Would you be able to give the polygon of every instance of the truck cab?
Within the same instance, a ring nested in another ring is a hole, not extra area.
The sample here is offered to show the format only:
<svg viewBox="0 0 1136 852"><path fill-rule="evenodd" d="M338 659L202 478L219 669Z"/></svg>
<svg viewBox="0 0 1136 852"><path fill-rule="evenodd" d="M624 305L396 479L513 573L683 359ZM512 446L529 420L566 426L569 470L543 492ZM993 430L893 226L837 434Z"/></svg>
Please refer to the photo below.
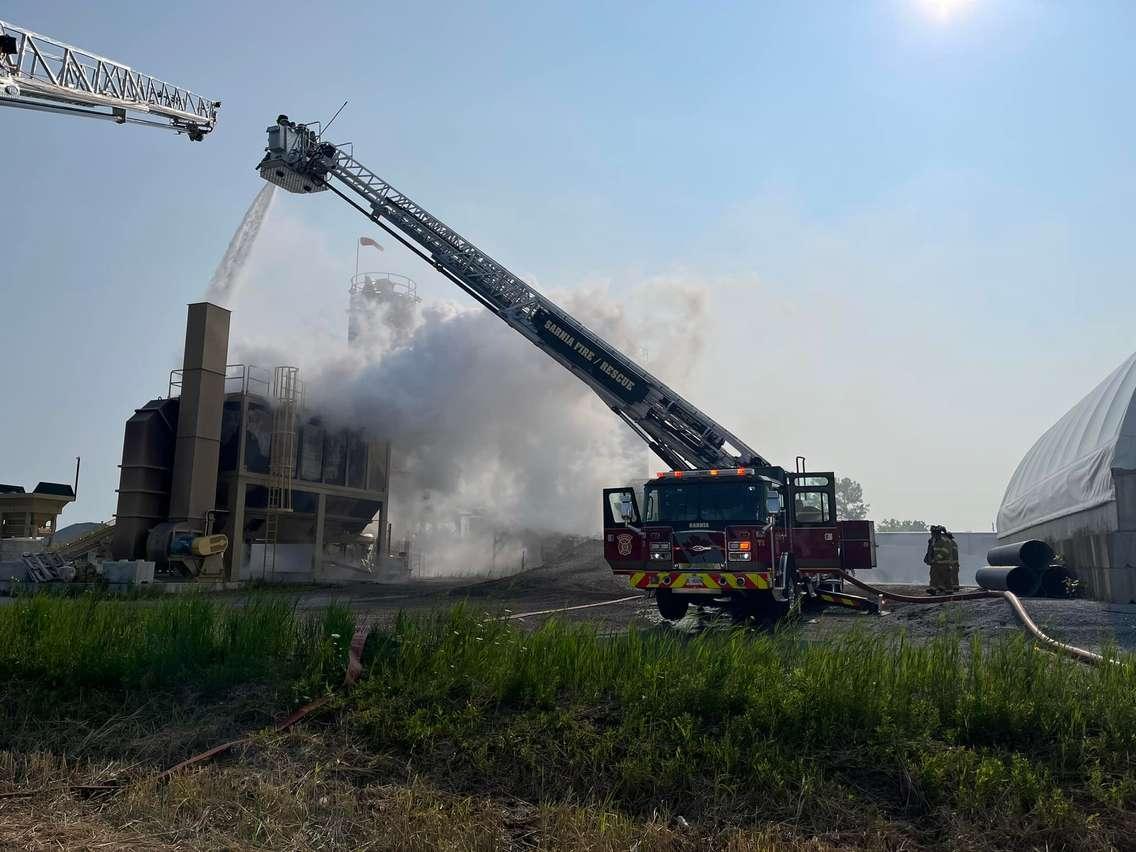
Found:
<svg viewBox="0 0 1136 852"><path fill-rule="evenodd" d="M835 476L830 472L787 472L781 468L740 467L730 470L665 471L642 486L642 506L635 487L611 488L604 491L604 557L615 574L627 576L631 587L654 593L659 612L665 619L681 619L691 603L727 608L736 615L777 616L787 611L800 593L841 592L841 572L868 569L876 565L874 527L871 521L836 521Z"/></svg>

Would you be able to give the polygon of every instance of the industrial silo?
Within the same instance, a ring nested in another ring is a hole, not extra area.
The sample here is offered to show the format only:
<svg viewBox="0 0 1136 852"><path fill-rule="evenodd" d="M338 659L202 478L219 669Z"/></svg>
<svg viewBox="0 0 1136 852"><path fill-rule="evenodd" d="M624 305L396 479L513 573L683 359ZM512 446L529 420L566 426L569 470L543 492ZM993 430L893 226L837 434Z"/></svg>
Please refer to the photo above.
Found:
<svg viewBox="0 0 1136 852"><path fill-rule="evenodd" d="M378 272L364 272L351 277L349 293L348 326L348 341L351 346L383 352L403 344L409 339L416 322L419 299L416 293L416 284L408 277L392 273Z"/></svg>

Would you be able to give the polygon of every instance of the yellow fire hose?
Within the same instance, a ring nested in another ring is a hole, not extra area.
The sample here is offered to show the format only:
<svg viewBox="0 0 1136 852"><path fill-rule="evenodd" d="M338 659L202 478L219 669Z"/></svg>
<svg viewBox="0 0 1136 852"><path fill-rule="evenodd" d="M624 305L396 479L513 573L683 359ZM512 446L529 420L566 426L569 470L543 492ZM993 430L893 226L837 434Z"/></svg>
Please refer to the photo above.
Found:
<svg viewBox="0 0 1136 852"><path fill-rule="evenodd" d="M1108 662L1115 663L1119 661L1106 658L1096 653L1060 642L1044 634L1031 619L1018 597L1011 592L1005 591L1000 593L1010 605L1024 628L1036 638L1053 650L1092 665Z"/></svg>
<svg viewBox="0 0 1136 852"><path fill-rule="evenodd" d="M847 573L837 572L848 582L881 598L899 602L912 603L933 604L1001 597L1010 605L1022 627L1035 638L1052 650L1091 665L1097 665L1103 662L1118 662L1093 652L1060 642L1042 632L1028 614L1019 598L1011 591L989 591L985 590L937 596L924 596L904 595L891 592L870 585Z"/></svg>

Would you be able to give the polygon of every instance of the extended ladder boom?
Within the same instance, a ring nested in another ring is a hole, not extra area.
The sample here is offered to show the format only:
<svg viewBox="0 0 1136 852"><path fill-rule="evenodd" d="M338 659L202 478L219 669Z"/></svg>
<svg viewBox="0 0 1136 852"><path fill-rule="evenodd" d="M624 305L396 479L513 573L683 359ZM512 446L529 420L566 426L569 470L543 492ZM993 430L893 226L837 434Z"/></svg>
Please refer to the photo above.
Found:
<svg viewBox="0 0 1136 852"><path fill-rule="evenodd" d="M125 65L54 39L0 21L0 105L104 119L120 123L130 123L170 129L186 134L191 140L199 141L214 128L220 103L134 70Z"/></svg>
<svg viewBox="0 0 1136 852"><path fill-rule="evenodd" d="M267 153L257 168L264 179L297 194L331 189L430 263L445 276L579 378L640 435L663 461L676 470L770 464L747 445L496 261L361 164L346 147L323 142L317 131L281 116L268 131Z"/></svg>

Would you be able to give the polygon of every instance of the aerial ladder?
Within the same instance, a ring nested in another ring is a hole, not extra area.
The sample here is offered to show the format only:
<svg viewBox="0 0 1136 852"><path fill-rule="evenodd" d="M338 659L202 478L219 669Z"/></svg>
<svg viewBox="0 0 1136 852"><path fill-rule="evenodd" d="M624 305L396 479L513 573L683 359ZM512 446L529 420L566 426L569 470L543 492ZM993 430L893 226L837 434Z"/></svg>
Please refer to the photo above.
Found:
<svg viewBox="0 0 1136 852"><path fill-rule="evenodd" d="M714 513L693 518L649 510L640 518L633 488L604 489L604 557L615 573L627 575L633 588L653 591L664 619L681 618L694 594L746 616L756 612L784 614L802 592L821 602L877 610L878 602L842 592L843 573L876 565L873 522L836 520L835 474L805 471L802 456L794 473L772 464L741 440L493 258L357 161L350 145L325 142L320 124L296 124L282 114L268 130L266 153L257 167L262 178L298 195L329 190L345 200L587 385L672 469L644 487L649 507L666 501L664 489L683 487L686 498L676 503L685 508L697 502L689 495L701 493ZM764 509L752 505L758 494L764 495ZM741 487L731 491L730 479Z"/></svg>
<svg viewBox="0 0 1136 852"><path fill-rule="evenodd" d="M299 194L330 190L356 208L587 385L605 404L633 429L672 470L688 470L748 466L767 467L771 464L738 438L490 256L363 165L353 155L351 146L324 142L319 124L296 124L283 115L269 128L266 152L258 167L262 179Z"/></svg>
<svg viewBox="0 0 1136 852"><path fill-rule="evenodd" d="M215 127L220 103L133 69L126 65L55 39L0 21L0 106L49 112L173 130L199 142Z"/></svg>

